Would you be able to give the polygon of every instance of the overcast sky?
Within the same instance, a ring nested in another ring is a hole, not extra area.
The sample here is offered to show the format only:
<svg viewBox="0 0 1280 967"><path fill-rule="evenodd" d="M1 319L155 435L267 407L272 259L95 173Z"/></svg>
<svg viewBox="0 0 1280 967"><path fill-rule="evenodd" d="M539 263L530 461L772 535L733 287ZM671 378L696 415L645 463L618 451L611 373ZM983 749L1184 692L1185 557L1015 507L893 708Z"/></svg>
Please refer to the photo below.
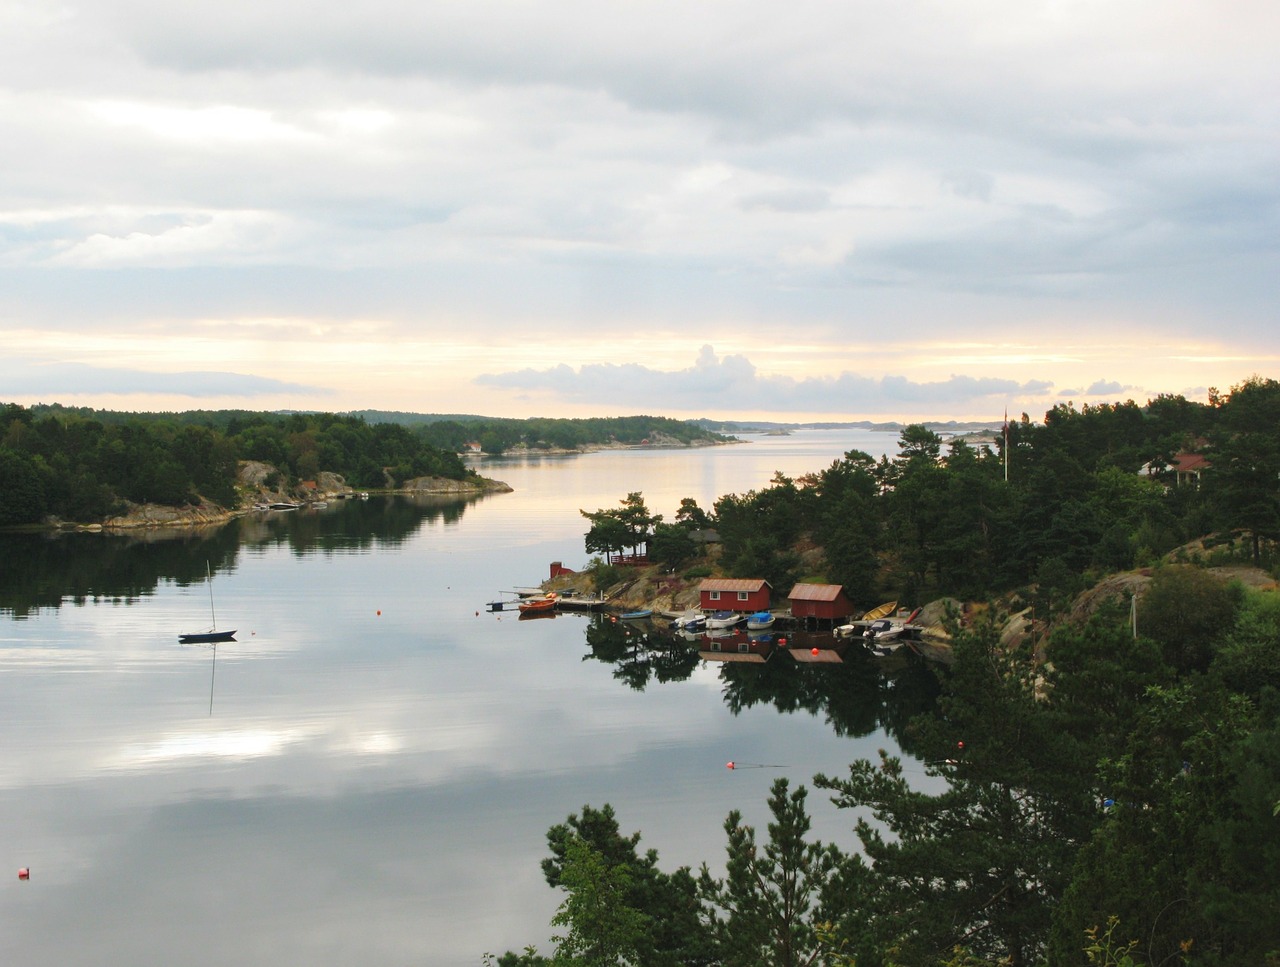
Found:
<svg viewBox="0 0 1280 967"><path fill-rule="evenodd" d="M1253 374L1279 376L1280 6L1270 0L826 0L602 3L597 0L362 0L0 0L0 402L59 402L116 409L392 409L533 417L622 414L803 419L1040 417L1049 406L1226 389Z"/></svg>

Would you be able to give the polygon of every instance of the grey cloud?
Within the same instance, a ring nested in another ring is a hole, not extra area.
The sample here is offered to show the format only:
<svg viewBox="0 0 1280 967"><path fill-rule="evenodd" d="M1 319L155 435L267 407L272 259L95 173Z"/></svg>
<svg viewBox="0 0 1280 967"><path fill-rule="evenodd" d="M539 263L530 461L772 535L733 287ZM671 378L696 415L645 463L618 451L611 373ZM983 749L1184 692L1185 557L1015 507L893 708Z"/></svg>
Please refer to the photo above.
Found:
<svg viewBox="0 0 1280 967"><path fill-rule="evenodd" d="M514 391L550 393L572 401L607 398L619 405L645 408L658 399L673 409L768 410L780 412L835 412L841 410L900 412L904 406L936 407L938 411L1021 395L1048 393L1053 384L1042 380L1025 381L955 375L940 381L920 382L893 375L874 377L845 372L832 376L814 376L801 379L763 375L743 355L717 357L710 346L705 346L693 367L672 371L657 370L640 364L590 364L574 369L564 364L541 370L529 369L480 375L475 381L478 385Z"/></svg>
<svg viewBox="0 0 1280 967"><path fill-rule="evenodd" d="M990 201L995 179L989 173L975 170L960 170L944 173L942 183L960 197L976 199L986 202Z"/></svg>
<svg viewBox="0 0 1280 967"><path fill-rule="evenodd" d="M326 395L331 391L323 388L246 374L210 371L159 373L131 369L101 367L72 363L28 363L20 365L14 360L0 361L0 392L20 396L47 394L50 398L65 394L103 393L124 395L141 394L169 394L199 398L227 396L255 397L283 393L304 393Z"/></svg>
<svg viewBox="0 0 1280 967"><path fill-rule="evenodd" d="M1099 380L1091 384L1085 392L1088 395L1109 395L1122 393L1127 389L1124 385L1115 381Z"/></svg>
<svg viewBox="0 0 1280 967"><path fill-rule="evenodd" d="M739 205L745 210L765 210L794 213L822 211L830 205L830 192L820 189L795 188L791 189L756 193L743 198Z"/></svg>
<svg viewBox="0 0 1280 967"><path fill-rule="evenodd" d="M1055 395L1063 399L1071 399L1092 396L1115 396L1135 389L1116 381L1102 380L1097 380L1086 388L1075 387L1060 389Z"/></svg>

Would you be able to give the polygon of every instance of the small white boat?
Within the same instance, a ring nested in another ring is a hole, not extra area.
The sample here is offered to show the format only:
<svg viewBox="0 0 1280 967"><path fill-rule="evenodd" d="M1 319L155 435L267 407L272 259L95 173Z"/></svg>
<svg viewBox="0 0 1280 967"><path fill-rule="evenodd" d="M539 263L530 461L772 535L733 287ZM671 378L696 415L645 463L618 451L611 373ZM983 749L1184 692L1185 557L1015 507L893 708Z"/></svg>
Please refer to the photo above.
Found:
<svg viewBox="0 0 1280 967"><path fill-rule="evenodd" d="M746 625L748 630L765 630L773 626L776 620L774 615L766 611L750 614L746 620Z"/></svg>
<svg viewBox="0 0 1280 967"><path fill-rule="evenodd" d="M879 619L874 621L866 628L864 635L868 640L878 644L882 644L897 638L904 632L904 623L890 619Z"/></svg>
<svg viewBox="0 0 1280 967"><path fill-rule="evenodd" d="M672 620L671 627L676 630L699 631L706 627L706 617L701 611L690 611L677 617Z"/></svg>
<svg viewBox="0 0 1280 967"><path fill-rule="evenodd" d="M707 629L725 629L734 627L744 620L744 616L738 613L729 611L718 611L706 617L706 625Z"/></svg>

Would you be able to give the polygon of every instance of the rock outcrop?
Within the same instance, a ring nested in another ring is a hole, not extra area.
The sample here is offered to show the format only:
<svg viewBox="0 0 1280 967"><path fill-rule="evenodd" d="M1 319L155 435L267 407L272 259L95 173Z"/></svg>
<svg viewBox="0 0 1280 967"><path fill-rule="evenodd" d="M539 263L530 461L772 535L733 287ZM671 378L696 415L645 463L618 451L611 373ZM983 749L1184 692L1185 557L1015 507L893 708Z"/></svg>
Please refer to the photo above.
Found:
<svg viewBox="0 0 1280 967"><path fill-rule="evenodd" d="M412 479L406 482L396 490L412 493L460 495L486 493L503 493L512 492L512 488L504 482L477 477L460 480L431 476Z"/></svg>

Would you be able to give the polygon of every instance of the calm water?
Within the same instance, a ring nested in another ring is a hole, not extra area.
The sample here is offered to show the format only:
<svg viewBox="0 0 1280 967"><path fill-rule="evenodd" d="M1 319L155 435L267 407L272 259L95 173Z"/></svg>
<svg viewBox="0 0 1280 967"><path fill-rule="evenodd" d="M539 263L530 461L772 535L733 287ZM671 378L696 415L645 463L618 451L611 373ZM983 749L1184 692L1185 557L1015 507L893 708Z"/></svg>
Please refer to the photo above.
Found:
<svg viewBox="0 0 1280 967"><path fill-rule="evenodd" d="M540 877L546 829L587 804L614 803L624 829L659 851L663 868L722 862L724 817L735 806L763 827L767 787L778 774L800 783L896 743L879 725L904 715L928 676L909 666L895 674L858 662L827 669L802 668L783 653L758 667L729 666L622 637L617 627L570 616L528 621L485 611L484 603L545 578L550 561L584 565L582 510L613 507L630 491L641 490L651 511L672 518L681 498L692 496L708 509L718 495L766 487L776 469L794 475L821 469L853 446L878 456L896 446L891 434L814 431L711 450L630 452L485 463L481 472L511 482L517 492L459 504L398 499L336 502L324 511L272 515L193 535L0 537L0 876L0 947L8 963L72 965L477 965L483 952L548 945L548 922L560 898ZM206 563L212 564L218 627L238 629L237 641L217 647L177 645L176 635L210 623ZM818 836L851 847L851 820L818 795L810 797ZM781 768L725 770L729 760Z"/></svg>

